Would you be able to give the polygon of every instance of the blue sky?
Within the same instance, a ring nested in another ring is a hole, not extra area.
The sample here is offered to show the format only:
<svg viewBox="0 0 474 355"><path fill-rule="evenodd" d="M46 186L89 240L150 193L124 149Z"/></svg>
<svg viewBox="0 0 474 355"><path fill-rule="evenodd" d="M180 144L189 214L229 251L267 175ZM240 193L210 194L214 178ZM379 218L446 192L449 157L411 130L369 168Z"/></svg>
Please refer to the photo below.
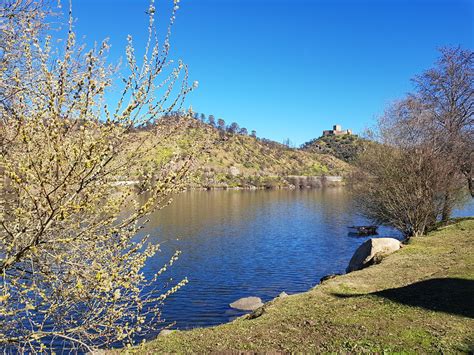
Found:
<svg viewBox="0 0 474 355"><path fill-rule="evenodd" d="M172 38L172 57L189 64L191 80L199 80L199 88L188 97L187 102L196 111L224 118L227 123L234 121L250 130L255 129L258 135L281 142L287 138L297 145L320 135L322 131L337 123L358 132L371 125L389 103L411 90L410 78L432 66L437 57L437 47L456 44L472 50L474 43L474 2L469 0L218 0L181 0L180 6ZM138 48L145 41L148 0L74 0L73 5L77 31L89 44L109 36L112 47L110 58L114 62L123 55L126 35L131 33ZM172 5L172 0L155 0L159 14L168 14ZM164 31L166 23L164 15L159 15L158 24Z"/></svg>

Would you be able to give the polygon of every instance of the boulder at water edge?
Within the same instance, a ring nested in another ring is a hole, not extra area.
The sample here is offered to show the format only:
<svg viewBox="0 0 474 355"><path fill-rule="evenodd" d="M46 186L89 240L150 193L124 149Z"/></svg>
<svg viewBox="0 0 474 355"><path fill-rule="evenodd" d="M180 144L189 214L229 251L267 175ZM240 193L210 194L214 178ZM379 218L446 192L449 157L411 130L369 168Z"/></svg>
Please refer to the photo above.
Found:
<svg viewBox="0 0 474 355"><path fill-rule="evenodd" d="M261 299L257 297L246 297L238 300L230 304L230 307L241 310L252 311L264 305Z"/></svg>
<svg viewBox="0 0 474 355"><path fill-rule="evenodd" d="M346 270L348 272L359 270L371 265L382 258L396 251L401 248L401 243L397 239L391 238L372 238L363 243L355 252L350 261L348 266Z"/></svg>

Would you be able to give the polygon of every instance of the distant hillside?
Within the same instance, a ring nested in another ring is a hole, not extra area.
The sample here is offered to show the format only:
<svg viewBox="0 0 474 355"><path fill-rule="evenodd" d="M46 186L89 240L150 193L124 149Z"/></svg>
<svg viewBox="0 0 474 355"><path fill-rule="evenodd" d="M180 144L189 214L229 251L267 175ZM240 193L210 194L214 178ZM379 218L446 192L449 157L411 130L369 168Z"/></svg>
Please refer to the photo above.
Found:
<svg viewBox="0 0 474 355"><path fill-rule="evenodd" d="M301 148L303 151L324 154L329 154L337 158L349 163L354 161L359 153L363 151L365 146L369 141L361 138L356 135L348 134L343 135L332 135L320 137L303 144Z"/></svg>
<svg viewBox="0 0 474 355"><path fill-rule="evenodd" d="M192 142L201 141L206 145L204 151L197 156L194 185L205 188L227 187L266 188L289 186L287 176L321 176L344 175L350 171L350 165L328 154L324 154L292 148L276 142L240 133L232 133L194 119L187 119L187 123L176 126L171 139L161 142L149 150L149 159L159 162L172 156L178 152L185 152ZM150 128L150 132L145 131L140 134L150 134L150 143L155 139ZM173 124L168 119L167 125Z"/></svg>

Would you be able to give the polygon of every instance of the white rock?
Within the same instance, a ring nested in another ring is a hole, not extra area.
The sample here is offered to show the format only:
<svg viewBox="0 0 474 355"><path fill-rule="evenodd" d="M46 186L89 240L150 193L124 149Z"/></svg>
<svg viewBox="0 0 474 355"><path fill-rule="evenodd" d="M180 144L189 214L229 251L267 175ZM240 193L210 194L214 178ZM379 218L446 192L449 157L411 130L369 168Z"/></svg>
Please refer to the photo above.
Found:
<svg viewBox="0 0 474 355"><path fill-rule="evenodd" d="M240 175L240 171L237 167L233 166L229 168L229 173L233 176L235 177L236 176Z"/></svg>
<svg viewBox="0 0 474 355"><path fill-rule="evenodd" d="M246 297L238 300L230 304L230 308L231 307L235 309L251 311L255 310L264 305L261 299L257 297Z"/></svg>
<svg viewBox="0 0 474 355"><path fill-rule="evenodd" d="M355 252L351 259L347 268L346 272L356 271L364 268L373 264L376 258L384 257L396 251L401 248L401 243L397 239L391 238L372 238L363 243Z"/></svg>

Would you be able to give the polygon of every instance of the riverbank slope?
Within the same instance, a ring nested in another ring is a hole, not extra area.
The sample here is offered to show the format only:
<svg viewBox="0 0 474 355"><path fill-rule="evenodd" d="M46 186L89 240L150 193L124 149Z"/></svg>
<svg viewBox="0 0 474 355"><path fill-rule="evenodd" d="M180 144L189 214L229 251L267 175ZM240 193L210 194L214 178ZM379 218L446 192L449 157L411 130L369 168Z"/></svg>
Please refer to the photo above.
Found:
<svg viewBox="0 0 474 355"><path fill-rule="evenodd" d="M137 352L202 352L235 350L240 351L308 351L315 352L338 351L372 352L377 351L440 352L468 352L474 350L474 304L472 296L474 292L474 218L451 225L424 237L412 238L409 244L377 265L329 280L310 291L276 300L266 306L263 315L252 320L242 317L230 323L210 328L174 332L136 348Z"/></svg>

